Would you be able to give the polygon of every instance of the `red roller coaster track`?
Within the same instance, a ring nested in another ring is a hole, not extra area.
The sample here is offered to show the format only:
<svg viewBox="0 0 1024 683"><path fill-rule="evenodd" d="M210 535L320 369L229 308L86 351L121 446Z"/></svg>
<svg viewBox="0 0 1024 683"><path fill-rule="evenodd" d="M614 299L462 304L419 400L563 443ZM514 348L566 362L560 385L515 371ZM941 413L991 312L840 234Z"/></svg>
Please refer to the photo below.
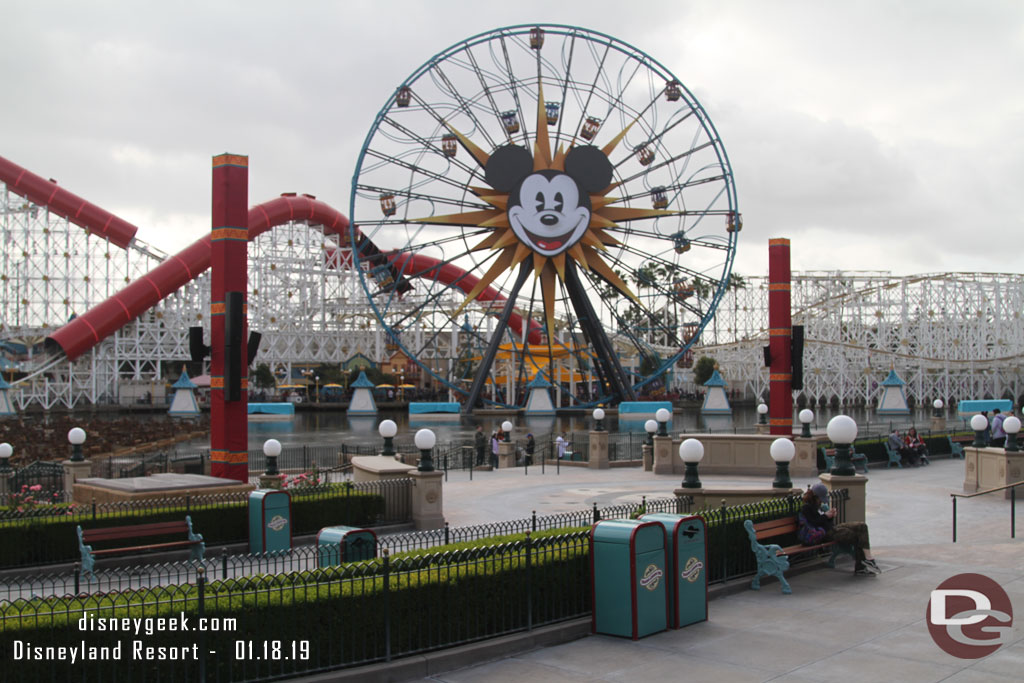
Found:
<svg viewBox="0 0 1024 683"><path fill-rule="evenodd" d="M211 238L206 235L159 265L115 294L64 325L46 339L48 348L60 347L69 360L75 360L106 338L200 275L211 265ZM138 229L129 223L11 162L0 156L0 179L13 192L68 219L92 233L105 238L122 248L128 248ZM250 208L248 215L248 237L250 241L273 227L295 221L303 221L324 226L325 232L337 234L347 239L349 220L333 207L310 196L288 194ZM387 258L404 276L434 279L468 292L479 280L460 268L425 256L388 253ZM504 301L504 296L489 286L477 299L484 301ZM530 320L530 343L538 343L540 339L539 325ZM522 329L522 318L514 314L511 321L512 329Z"/></svg>

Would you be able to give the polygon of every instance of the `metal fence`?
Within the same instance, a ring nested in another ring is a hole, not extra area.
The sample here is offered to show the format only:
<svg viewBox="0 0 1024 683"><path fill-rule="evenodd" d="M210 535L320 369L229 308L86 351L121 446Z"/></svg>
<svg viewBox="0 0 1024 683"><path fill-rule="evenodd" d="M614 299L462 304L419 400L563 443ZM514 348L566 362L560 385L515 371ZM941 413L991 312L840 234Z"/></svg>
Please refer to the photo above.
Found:
<svg viewBox="0 0 1024 683"><path fill-rule="evenodd" d="M148 647L176 648L181 657L157 662L152 658L127 656L85 660L73 667L31 658L7 669L3 680L256 681L356 666L491 638L591 613L588 530L437 553L394 556L393 550L443 538L450 540L516 532L522 525L540 532L547 524L589 525L597 519L632 515L642 511L635 505L590 510L457 530L383 537L380 541L386 548L376 560L315 569L317 549L309 547L289 554L214 558L200 564L168 565L98 573L84 582L81 576L8 578L0 595L0 646L10 654L14 639L40 647L77 645L81 639L91 648ZM802 501L797 497L699 511L708 524L708 578L713 583L753 574L757 566L742 521L760 521L796 514ZM161 618L192 620L191 632L160 630L134 635L89 628L96 620L125 617L146 623ZM686 501L643 501L644 511L683 511ZM831 504L845 520L846 490L831 493ZM306 562L301 572L288 563Z"/></svg>

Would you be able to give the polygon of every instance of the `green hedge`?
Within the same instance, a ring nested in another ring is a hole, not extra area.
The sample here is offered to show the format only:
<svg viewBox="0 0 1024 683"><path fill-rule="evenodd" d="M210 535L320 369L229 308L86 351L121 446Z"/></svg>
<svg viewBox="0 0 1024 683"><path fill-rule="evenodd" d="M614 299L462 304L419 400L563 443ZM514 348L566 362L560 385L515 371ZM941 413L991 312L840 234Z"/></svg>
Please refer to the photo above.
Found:
<svg viewBox="0 0 1024 683"><path fill-rule="evenodd" d="M121 512L98 512L94 518L89 513L51 517L31 517L15 523L9 521L0 527L0 567L6 567L74 561L80 559L76 531L78 525L88 529L183 520L186 515L191 515L194 531L202 535L208 552L217 546L246 540L248 536L248 510L246 504L224 503L194 507L185 505L148 510L144 509ZM371 526L384 511L385 500L381 495L363 493L341 486L326 490L292 493L292 516L293 534L313 533L321 528L334 525ZM93 544L94 549L131 545L123 542ZM164 540L182 540L181 536L165 538L155 537L144 539L145 543L158 543Z"/></svg>
<svg viewBox="0 0 1024 683"><path fill-rule="evenodd" d="M387 643L395 656L483 638L525 628L529 608L536 624L590 612L588 548L585 531L568 536L537 538L532 545L532 562L527 572L523 541L485 548L407 553L391 562L387 612L383 609L384 591L383 560L312 571L211 582L204 591L205 615L238 618L238 631L204 634L163 631L140 637L114 632L79 632L76 625L84 609L105 617L172 617L183 610L195 624L198 598L197 586L170 586L99 596L53 600L36 599L0 606L0 615L7 615L0 634L0 656L11 662L13 640L29 641L36 646L68 646L84 638L89 647L112 646L120 641L125 650L135 638L148 646L189 648L193 643L218 654L207 658L206 680L248 680L383 659ZM85 662L74 667L75 680L200 680L197 663L136 661L124 655L120 662ZM236 641L253 641L258 655L266 638L281 641L288 655L291 641L309 641L310 661L235 661ZM44 680L51 672L51 662L18 661L4 680Z"/></svg>

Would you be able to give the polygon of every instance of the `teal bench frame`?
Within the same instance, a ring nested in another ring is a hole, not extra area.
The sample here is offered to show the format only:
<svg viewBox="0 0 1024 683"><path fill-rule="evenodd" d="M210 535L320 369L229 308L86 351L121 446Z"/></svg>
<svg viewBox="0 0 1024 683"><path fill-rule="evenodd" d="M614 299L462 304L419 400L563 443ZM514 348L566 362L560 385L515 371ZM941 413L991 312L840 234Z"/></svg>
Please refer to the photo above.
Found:
<svg viewBox="0 0 1024 683"><path fill-rule="evenodd" d="M827 562L827 567L834 568L836 556L841 553L855 556L854 548L831 541L811 546L799 544L783 547L777 544L764 545L759 541L794 536L799 527L799 517L795 515L787 517L756 523L747 518L744 523L757 563L757 574L749 586L753 590L760 590L760 581L763 576L774 576L779 579L783 594L791 594L792 590L783 573L790 568L789 557L809 552L830 548L831 554Z"/></svg>
<svg viewBox="0 0 1024 683"><path fill-rule="evenodd" d="M963 447L960 443L954 442L950 436L945 436L949 444L950 448L951 457L954 458L965 459L965 455Z"/></svg>
<svg viewBox="0 0 1024 683"><path fill-rule="evenodd" d="M835 448L827 449L823 447L817 447L823 457L826 466L824 470L828 471L834 468L834 458ZM851 461L855 469L859 464L863 469L864 474L869 472L866 454L851 452Z"/></svg>
<svg viewBox="0 0 1024 683"><path fill-rule="evenodd" d="M901 455L899 451L893 449L887 441L883 441L883 445L886 451L888 458L887 468L891 467L894 463L898 468L902 468Z"/></svg>

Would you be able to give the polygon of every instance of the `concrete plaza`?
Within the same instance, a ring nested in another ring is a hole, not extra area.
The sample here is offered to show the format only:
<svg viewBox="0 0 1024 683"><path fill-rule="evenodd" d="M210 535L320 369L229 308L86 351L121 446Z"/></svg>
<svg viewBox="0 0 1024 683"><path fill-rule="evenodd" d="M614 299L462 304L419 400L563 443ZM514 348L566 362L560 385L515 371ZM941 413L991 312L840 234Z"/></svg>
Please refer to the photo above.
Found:
<svg viewBox="0 0 1024 683"><path fill-rule="evenodd" d="M900 681L1019 681L1024 670L1024 643L1021 626L1015 625L1012 642L980 661L958 659L943 652L928 635L925 614L930 592L948 577L967 572L987 575L1003 586L1018 611L1024 609L1024 542L1010 538L1010 501L991 495L959 502L958 544L951 543L951 493L962 491L963 460L937 460L927 468L871 470L867 487L867 516L874 551L883 571L879 577L854 577L849 561L833 570L824 567L792 576L793 595L781 595L777 581L766 580L760 592L748 590L746 579L714 589L707 622L633 641L614 637L589 635L564 644L538 647L453 670L434 673L424 680L454 683L517 681L833 681L837 680ZM452 473L444 491L446 516L452 527L525 517L534 509L539 515L579 509L596 501L600 505L668 496L679 483L676 477L658 476L635 469L594 470L564 467L559 474L534 468L525 477L521 469L474 474L472 483L464 473ZM763 478L702 476L705 486L764 483ZM804 487L815 480L795 480L794 485Z"/></svg>

